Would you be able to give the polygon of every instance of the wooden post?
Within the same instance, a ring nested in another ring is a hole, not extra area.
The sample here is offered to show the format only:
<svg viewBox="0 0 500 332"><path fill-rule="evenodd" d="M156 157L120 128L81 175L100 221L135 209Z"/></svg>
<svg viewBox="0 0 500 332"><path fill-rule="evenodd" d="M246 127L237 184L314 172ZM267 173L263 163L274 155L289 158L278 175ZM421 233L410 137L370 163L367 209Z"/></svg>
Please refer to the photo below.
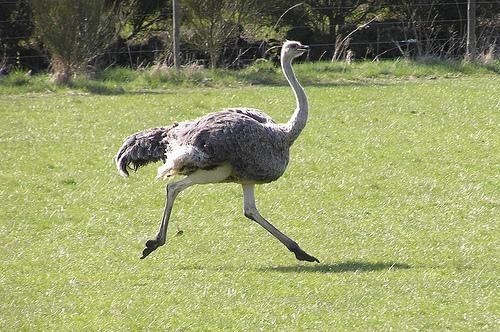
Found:
<svg viewBox="0 0 500 332"><path fill-rule="evenodd" d="M174 64L175 68L179 69L180 67L180 47L179 26L179 11L178 0L174 0L172 1L173 11L173 52Z"/></svg>
<svg viewBox="0 0 500 332"><path fill-rule="evenodd" d="M467 15L467 32L466 55L466 60L470 61L474 61L476 58L476 36L475 32L476 14L476 0L468 0Z"/></svg>

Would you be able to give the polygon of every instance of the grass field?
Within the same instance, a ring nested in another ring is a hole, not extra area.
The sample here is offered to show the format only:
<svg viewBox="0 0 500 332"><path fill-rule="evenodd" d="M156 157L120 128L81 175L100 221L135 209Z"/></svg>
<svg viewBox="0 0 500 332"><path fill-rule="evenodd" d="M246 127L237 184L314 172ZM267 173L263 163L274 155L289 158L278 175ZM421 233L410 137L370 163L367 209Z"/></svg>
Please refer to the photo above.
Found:
<svg viewBox="0 0 500 332"><path fill-rule="evenodd" d="M163 206L165 185L153 179L157 168L151 165L124 181L117 173L112 160L124 137L137 130L199 116L222 107L246 105L262 109L279 121L286 121L293 111L293 95L285 85L261 86L241 85L233 88L187 87L142 90L126 87L118 93L89 93L84 89L45 89L27 87L25 82L0 86L0 212L0 331L123 330L307 330L316 331L339 330L448 330L457 331L498 330L500 318L498 248L500 149L500 77L494 73L452 75L373 79L322 80L318 85L308 75L306 88L310 101L310 122L292 149L291 164L282 179L257 189L257 203L263 215L322 262L318 264L299 262L281 244L243 216L241 187L233 184L198 186L181 193L175 206L167 244L143 260L138 260L145 241L155 234ZM114 87L105 85L100 91L110 92ZM176 236L177 228L184 234Z"/></svg>

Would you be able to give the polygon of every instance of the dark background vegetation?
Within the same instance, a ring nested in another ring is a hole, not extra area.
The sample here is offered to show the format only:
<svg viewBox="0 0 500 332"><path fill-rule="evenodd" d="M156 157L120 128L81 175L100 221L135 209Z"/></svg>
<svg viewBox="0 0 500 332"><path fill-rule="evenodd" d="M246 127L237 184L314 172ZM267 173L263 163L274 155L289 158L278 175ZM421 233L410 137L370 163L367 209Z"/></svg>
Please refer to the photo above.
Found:
<svg viewBox="0 0 500 332"><path fill-rule="evenodd" d="M291 7L299 3L286 0L180 0L181 18L181 52L183 64L192 63L215 67L241 67L258 58L276 58L277 50L271 48L286 39L299 40L312 47L308 56L310 60L353 59L371 59L405 57L461 58L465 52L467 17L467 0L398 0L394 1L378 0L358 1L308 0L286 12ZM111 17L118 20L115 33L100 37L108 42L93 49L95 54L85 57L85 64L94 68L104 68L110 66L125 66L134 68L159 63L172 65L172 0L104 0L105 21ZM58 0L0 0L0 67L5 68L15 67L36 72L45 70L58 64L50 44L44 36L50 15L45 8L37 14L33 9L41 4L68 3L77 5L80 1ZM476 28L478 54L480 59L495 59L495 49L498 44L500 14L498 1L477 1ZM70 21L64 19L55 26L68 36ZM74 18L79 26L85 21L85 9L80 8L78 17ZM76 35L89 34L88 30L80 28ZM64 15L63 9L56 8L55 15Z"/></svg>

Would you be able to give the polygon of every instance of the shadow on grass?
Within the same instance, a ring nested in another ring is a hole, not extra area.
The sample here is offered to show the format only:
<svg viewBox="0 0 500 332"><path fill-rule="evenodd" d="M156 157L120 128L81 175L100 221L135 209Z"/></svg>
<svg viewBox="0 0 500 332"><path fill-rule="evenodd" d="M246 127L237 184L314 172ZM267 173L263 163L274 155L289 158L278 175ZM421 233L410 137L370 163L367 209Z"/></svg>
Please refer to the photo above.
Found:
<svg viewBox="0 0 500 332"><path fill-rule="evenodd" d="M349 262L329 264L299 265L280 266L270 267L265 267L259 268L259 271L268 272L277 272L288 273L292 272L317 273L333 273L356 272L369 272L385 270L390 271L402 269L411 269L410 265L402 263L388 262L389 263L381 262L373 263L367 262L349 261Z"/></svg>
<svg viewBox="0 0 500 332"><path fill-rule="evenodd" d="M126 90L120 86L108 86L103 83L92 81L90 81L71 85L76 89L80 89L88 93L92 96L93 95L113 96L116 95L156 95L175 94L175 91L166 89L146 89Z"/></svg>
<svg viewBox="0 0 500 332"><path fill-rule="evenodd" d="M338 87L355 87L378 86L388 86L400 84L400 80L396 80L395 78L390 79L378 78L365 78L343 79L333 79L329 81L314 80L309 78L304 78L300 80L301 84L305 87L331 87L329 88ZM289 87L289 85L284 79L277 83L251 83L246 86L269 87Z"/></svg>

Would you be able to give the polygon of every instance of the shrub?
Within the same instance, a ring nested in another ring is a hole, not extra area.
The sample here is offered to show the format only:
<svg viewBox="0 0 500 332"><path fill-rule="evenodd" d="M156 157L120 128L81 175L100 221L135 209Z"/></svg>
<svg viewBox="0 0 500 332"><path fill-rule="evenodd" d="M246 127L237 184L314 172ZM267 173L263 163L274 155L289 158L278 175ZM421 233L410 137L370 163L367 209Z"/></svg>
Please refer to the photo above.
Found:
<svg viewBox="0 0 500 332"><path fill-rule="evenodd" d="M92 59L104 51L107 46L114 41L119 29L119 19L114 6L106 7L105 1L99 0L32 0L33 13L37 32L50 53L52 69L54 73L54 81L59 84L69 84L74 73L83 68Z"/></svg>

